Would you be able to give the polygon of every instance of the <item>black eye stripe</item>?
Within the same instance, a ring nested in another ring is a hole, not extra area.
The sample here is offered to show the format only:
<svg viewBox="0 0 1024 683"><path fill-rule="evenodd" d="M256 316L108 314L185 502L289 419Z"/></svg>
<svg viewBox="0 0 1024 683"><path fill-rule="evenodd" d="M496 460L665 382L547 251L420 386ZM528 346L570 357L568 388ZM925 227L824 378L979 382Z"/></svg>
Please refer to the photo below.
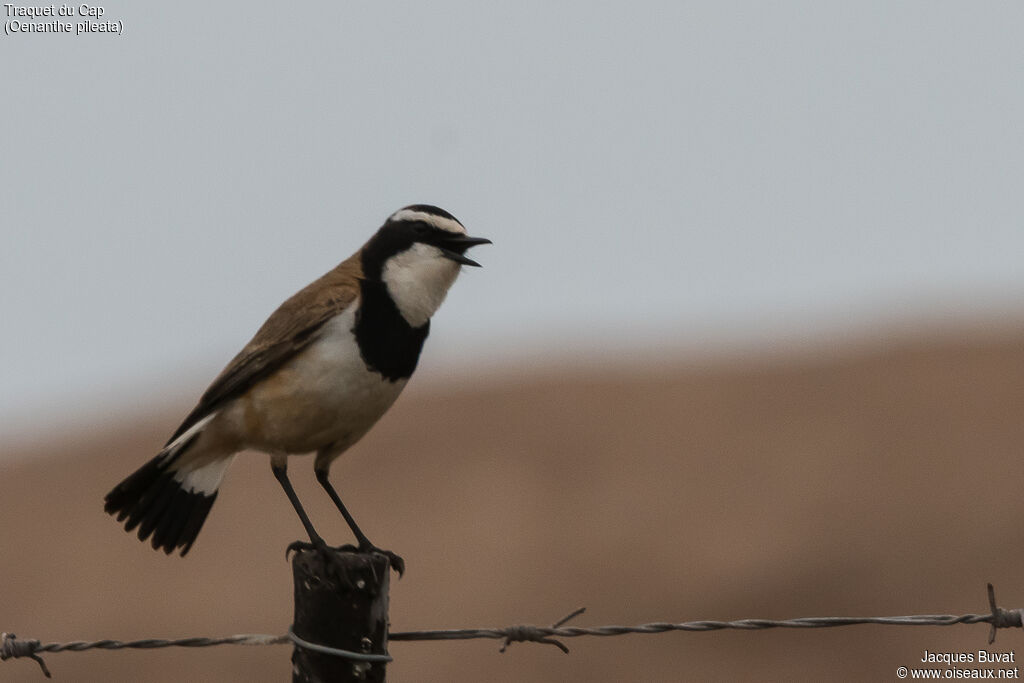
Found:
<svg viewBox="0 0 1024 683"><path fill-rule="evenodd" d="M459 233L465 234L464 230L446 229L435 224L435 220L442 219L453 222L461 228L457 220L449 214L436 207L425 205L413 205L394 213L364 246L361 258L364 277L372 280L379 279L384 263L393 256L409 249L418 244L431 245L442 249L449 248L453 239L457 239Z"/></svg>

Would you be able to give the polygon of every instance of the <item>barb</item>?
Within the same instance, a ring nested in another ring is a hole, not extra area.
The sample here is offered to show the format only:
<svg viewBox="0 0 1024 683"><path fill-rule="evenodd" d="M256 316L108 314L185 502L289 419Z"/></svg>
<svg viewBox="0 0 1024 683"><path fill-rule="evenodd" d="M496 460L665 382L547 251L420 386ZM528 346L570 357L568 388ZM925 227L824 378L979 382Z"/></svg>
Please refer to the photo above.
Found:
<svg viewBox="0 0 1024 683"><path fill-rule="evenodd" d="M550 626L519 625L500 628L455 629L394 632L388 634L389 641L418 641L463 640L485 638L505 641L499 651L504 652L513 642L535 642L553 645L567 653L569 649L556 639L586 636L614 636L628 634L650 634L674 631L757 630L777 628L824 628L868 624L903 626L950 626L958 624L987 623L991 625L988 643L994 642L997 629L1020 628L1024 625L1024 609L1003 609L997 605L993 585L987 584L990 612L986 614L893 616L889 617L815 617L780 620L760 619L746 619L731 621L694 621L677 623L657 622L633 626L569 627L566 623L584 612L584 608L578 609ZM243 634L219 638L149 639L130 641L105 640L42 644L39 640L19 639L13 634L3 633L0 645L0 660L27 657L34 659L49 679L50 673L39 654L43 652L82 651L92 649L151 649L169 647L204 647L229 644L240 645L272 645L289 643L341 656L356 654L298 640L290 632L284 635Z"/></svg>
<svg viewBox="0 0 1024 683"><path fill-rule="evenodd" d="M564 654L569 654L569 649L562 643L543 634L539 628L531 625L520 625L505 628L505 642L498 652L504 653L509 645L515 642L537 642L557 646ZM557 629L575 617L585 612L585 608L579 608L553 624L550 628Z"/></svg>

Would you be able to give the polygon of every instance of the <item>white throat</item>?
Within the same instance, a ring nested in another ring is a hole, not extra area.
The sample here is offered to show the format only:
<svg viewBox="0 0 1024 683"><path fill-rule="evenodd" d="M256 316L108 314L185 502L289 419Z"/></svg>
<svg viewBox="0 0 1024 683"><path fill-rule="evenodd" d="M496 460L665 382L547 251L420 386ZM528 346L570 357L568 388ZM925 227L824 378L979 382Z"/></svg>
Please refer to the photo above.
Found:
<svg viewBox="0 0 1024 683"><path fill-rule="evenodd" d="M382 272L382 278L392 299L403 317L412 327L419 327L426 323L439 308L460 270L460 265L443 256L437 247L416 242L412 247L390 258L385 262Z"/></svg>

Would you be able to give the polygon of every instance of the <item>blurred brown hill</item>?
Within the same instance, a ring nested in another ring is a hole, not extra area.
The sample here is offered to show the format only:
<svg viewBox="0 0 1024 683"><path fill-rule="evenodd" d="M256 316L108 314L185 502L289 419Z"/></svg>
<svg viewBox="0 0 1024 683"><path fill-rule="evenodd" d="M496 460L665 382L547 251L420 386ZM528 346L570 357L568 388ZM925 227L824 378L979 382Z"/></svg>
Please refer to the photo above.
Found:
<svg viewBox="0 0 1024 683"><path fill-rule="evenodd" d="M1024 335L882 343L843 353L742 361L720 360L585 371L548 365L497 380L444 388L416 382L376 429L334 468L335 481L371 539L404 555L409 572L391 585L394 630L550 623L580 605L588 608L579 625L736 618L984 612L984 582L993 581L1003 607L1024 606ZM0 629L43 640L198 636L284 632L291 620L291 575L283 550L302 530L261 455L238 458L194 550L184 559L152 552L102 512L102 497L111 486L153 454L189 407L185 398L174 409L80 435L56 432L0 461ZM918 663L924 651L971 652L986 646L986 625L943 628L866 626L800 631L684 633L568 640L569 657L549 646L521 644L500 655L497 642L395 643L389 681L895 680L896 667ZM289 648L276 647L52 654L46 657L57 681L290 681ZM292 460L293 478L321 531L335 543L349 541L344 525L312 479L310 460ZM33 661L0 663L0 681L42 681ZM1024 634L1004 630L993 649L1024 651Z"/></svg>

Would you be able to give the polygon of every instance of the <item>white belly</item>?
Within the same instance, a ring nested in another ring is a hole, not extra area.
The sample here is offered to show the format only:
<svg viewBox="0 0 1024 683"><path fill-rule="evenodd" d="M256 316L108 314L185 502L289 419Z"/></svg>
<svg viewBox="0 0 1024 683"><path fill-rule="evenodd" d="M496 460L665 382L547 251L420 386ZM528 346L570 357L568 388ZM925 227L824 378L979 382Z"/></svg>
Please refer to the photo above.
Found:
<svg viewBox="0 0 1024 683"><path fill-rule="evenodd" d="M353 444L371 428L395 401L406 384L406 380L391 382L366 368L351 330L355 320L355 306L325 324L318 339L296 356L270 377L257 385L228 409L230 420L243 430L245 446L273 453L304 453L324 449L338 454Z"/></svg>

